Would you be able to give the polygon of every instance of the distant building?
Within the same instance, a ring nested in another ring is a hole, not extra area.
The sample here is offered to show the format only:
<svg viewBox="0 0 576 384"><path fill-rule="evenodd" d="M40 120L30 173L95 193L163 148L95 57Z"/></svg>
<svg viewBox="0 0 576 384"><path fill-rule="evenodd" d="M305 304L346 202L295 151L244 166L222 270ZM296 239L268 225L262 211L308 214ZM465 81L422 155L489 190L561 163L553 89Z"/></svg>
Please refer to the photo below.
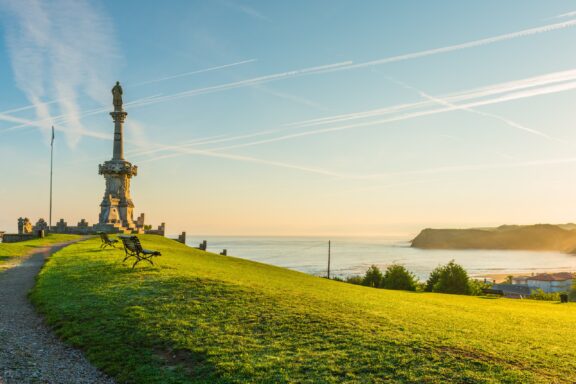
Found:
<svg viewBox="0 0 576 384"><path fill-rule="evenodd" d="M513 277L512 280L512 284L519 285L527 285L527 278L528 280L529 276L519 276L517 277Z"/></svg>
<svg viewBox="0 0 576 384"><path fill-rule="evenodd" d="M496 290L502 291L502 296L509 298L524 298L530 296L532 290L527 285L513 284L495 284L491 289Z"/></svg>
<svg viewBox="0 0 576 384"><path fill-rule="evenodd" d="M541 289L545 292L549 293L558 292L569 292L574 284L574 274L567 272L563 272L559 273L555 273L547 274L549 273L540 274L533 276L529 276L526 280L526 285L532 289Z"/></svg>
<svg viewBox="0 0 576 384"><path fill-rule="evenodd" d="M531 290L542 289L545 293L565 292L569 292L574 284L575 276L569 272L561 272L557 273L546 273L529 276L520 276L512 278L512 285L520 287L525 287Z"/></svg>

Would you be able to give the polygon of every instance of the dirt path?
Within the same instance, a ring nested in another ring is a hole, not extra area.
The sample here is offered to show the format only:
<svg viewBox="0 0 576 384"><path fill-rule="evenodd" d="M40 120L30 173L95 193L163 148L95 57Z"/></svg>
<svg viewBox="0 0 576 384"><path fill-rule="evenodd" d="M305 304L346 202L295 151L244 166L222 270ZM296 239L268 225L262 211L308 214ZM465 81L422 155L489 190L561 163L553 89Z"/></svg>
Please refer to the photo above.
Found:
<svg viewBox="0 0 576 384"><path fill-rule="evenodd" d="M48 383L52 384L83 383L114 383L114 381L103 374L90 364L84 357L81 352L65 345L44 325L42 320L28 300L27 295L35 283L35 278L48 256L71 243L66 243L36 250L22 262L14 265L0 274L0 384Z"/></svg>

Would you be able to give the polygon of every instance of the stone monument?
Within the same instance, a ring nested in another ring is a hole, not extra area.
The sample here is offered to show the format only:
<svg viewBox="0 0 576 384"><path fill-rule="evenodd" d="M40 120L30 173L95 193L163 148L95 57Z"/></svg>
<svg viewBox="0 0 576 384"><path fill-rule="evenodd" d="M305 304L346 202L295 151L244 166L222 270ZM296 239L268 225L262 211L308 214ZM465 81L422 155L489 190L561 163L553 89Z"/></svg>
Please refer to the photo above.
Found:
<svg viewBox="0 0 576 384"><path fill-rule="evenodd" d="M99 166L99 174L104 176L106 183L106 189L102 200L98 224L94 227L98 230L109 232L139 233L144 230L134 222L133 217L134 205L130 193L130 186L131 178L137 175L137 167L124 159L123 148L123 125L128 113L123 110L123 104L122 97L123 91L119 81L112 89L114 111L110 113L114 122L113 156L111 160L105 162Z"/></svg>

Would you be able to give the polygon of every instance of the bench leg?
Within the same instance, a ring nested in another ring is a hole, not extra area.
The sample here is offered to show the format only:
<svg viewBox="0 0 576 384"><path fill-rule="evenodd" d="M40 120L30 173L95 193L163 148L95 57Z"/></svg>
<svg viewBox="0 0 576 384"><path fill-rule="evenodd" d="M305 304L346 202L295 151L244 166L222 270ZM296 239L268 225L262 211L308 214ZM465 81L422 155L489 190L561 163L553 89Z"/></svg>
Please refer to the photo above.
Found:
<svg viewBox="0 0 576 384"><path fill-rule="evenodd" d="M134 257L139 258L136 255L132 254L126 253L126 255L122 262L123 263L128 259L131 257Z"/></svg>
<svg viewBox="0 0 576 384"><path fill-rule="evenodd" d="M136 257L137 259L135 263L133 264L132 269L136 268L135 267L142 259L138 257Z"/></svg>
<svg viewBox="0 0 576 384"><path fill-rule="evenodd" d="M154 264L151 259L152 258L144 257L136 257L137 259L137 261L133 264L132 269L141 261L148 261L153 267L154 265Z"/></svg>

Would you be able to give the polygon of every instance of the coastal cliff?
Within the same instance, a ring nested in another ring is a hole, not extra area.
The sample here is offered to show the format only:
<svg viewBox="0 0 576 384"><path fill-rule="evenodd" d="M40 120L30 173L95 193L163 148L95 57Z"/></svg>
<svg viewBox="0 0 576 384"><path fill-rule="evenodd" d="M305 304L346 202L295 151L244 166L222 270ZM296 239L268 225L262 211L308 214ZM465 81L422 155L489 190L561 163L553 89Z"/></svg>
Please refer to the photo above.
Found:
<svg viewBox="0 0 576 384"><path fill-rule="evenodd" d="M526 226L506 225L495 228L449 229L423 229L412 241L412 247L424 249L493 249L516 250L555 251L570 253L576 253L576 225L572 224L555 225L547 224L539 224Z"/></svg>

